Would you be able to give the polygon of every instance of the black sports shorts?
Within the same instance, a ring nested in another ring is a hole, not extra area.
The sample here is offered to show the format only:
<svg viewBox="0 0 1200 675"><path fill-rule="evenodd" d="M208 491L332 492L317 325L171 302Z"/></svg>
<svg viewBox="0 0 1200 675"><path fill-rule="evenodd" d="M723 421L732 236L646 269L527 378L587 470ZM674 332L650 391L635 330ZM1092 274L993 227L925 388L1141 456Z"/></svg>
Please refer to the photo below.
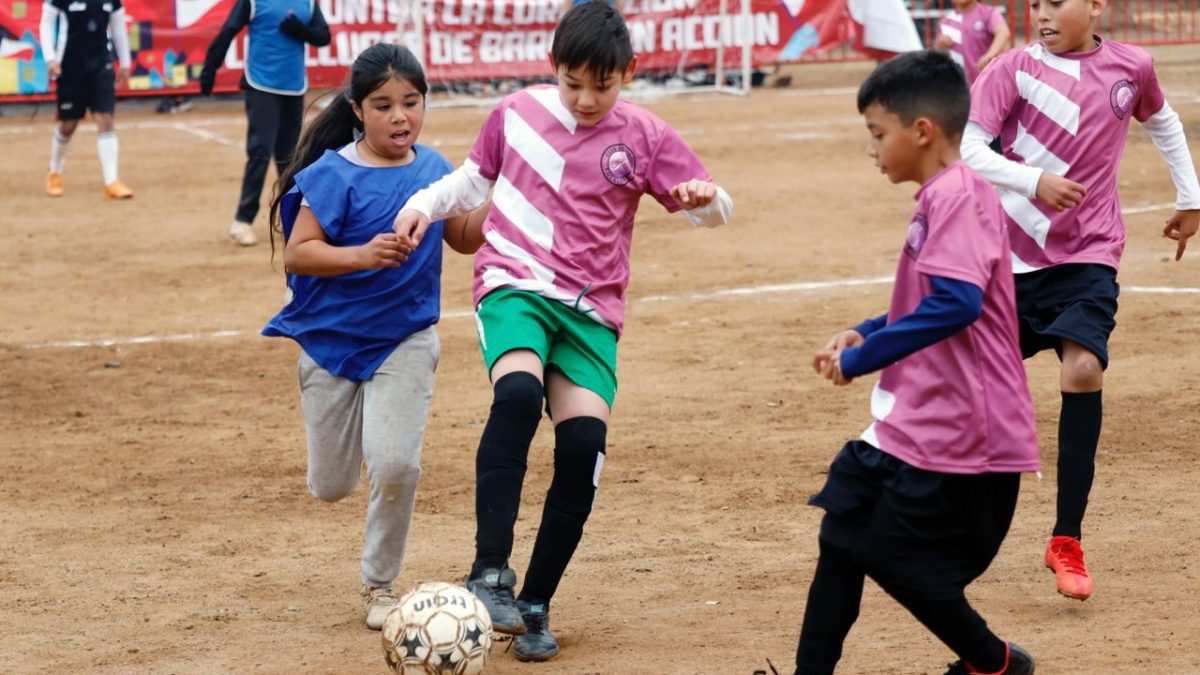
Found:
<svg viewBox="0 0 1200 675"><path fill-rule="evenodd" d="M1107 367L1109 359L1107 344L1116 323L1115 318L1118 307L1119 286L1116 280L1116 269L1098 264L1063 264L1015 276L1016 301L1022 356L1028 358L1043 350L1053 348L1061 358L1063 339L1080 344L1098 357L1103 367Z"/></svg>
<svg viewBox="0 0 1200 675"><path fill-rule="evenodd" d="M113 113L115 109L115 73L112 63L105 63L101 65L85 68L64 69L57 82L56 101L56 109L59 120L81 120L89 109L94 113Z"/></svg>
<svg viewBox="0 0 1200 675"><path fill-rule="evenodd" d="M819 536L827 544L849 551L865 573L885 585L906 590L931 600L952 599L989 567L1009 529L1015 509L1020 483L1019 473L951 474L921 470L859 439L846 444L832 462L825 486L808 503L826 509Z"/></svg>

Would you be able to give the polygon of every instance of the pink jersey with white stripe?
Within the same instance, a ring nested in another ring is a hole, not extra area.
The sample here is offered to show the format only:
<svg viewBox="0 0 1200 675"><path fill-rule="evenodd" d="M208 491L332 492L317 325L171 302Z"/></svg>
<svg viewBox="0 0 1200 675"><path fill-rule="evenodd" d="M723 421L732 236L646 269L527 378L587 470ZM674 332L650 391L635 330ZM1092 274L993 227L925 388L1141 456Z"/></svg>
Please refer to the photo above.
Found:
<svg viewBox="0 0 1200 675"><path fill-rule="evenodd" d="M970 119L991 134L1001 136L1007 158L1081 183L1088 192L1079 206L1057 213L1039 201L1003 191L1001 201L1008 216L1015 271L1021 273L1065 263L1096 263L1118 268L1126 237L1117 191L1117 169L1124 150L1130 118L1144 121L1162 109L1165 100L1155 74L1151 56L1140 47L1104 40L1093 51L1052 54L1040 42L1007 53L991 64L973 86Z"/></svg>
<svg viewBox="0 0 1200 675"><path fill-rule="evenodd" d="M950 51L950 57L963 68L968 83L973 83L979 75L978 60L987 52L991 45L998 27L1006 21L998 8L978 1L975 6L966 12L952 11L941 18L938 24L938 33L949 38L955 43Z"/></svg>
<svg viewBox="0 0 1200 675"><path fill-rule="evenodd" d="M486 294L501 287L527 290L571 305L621 335L634 216L643 194L650 194L672 213L680 208L668 193L673 186L691 179L712 180L695 154L674 130L651 112L621 99L594 127L579 126L563 104L556 86L538 86L507 96L488 116L469 156L484 177L495 181L491 209L483 228L486 242L475 257L474 300L477 306Z"/></svg>
<svg viewBox="0 0 1200 675"><path fill-rule="evenodd" d="M1035 419L1020 352L1009 246L995 188L962 161L957 161L926 183L916 195L917 201L897 271L888 317L889 324L914 311L923 298L932 292L930 277L942 277L966 282L984 290L982 312L978 319L960 332L914 353L885 368L872 394L871 411L876 420L862 435L865 442L924 470L960 474L1038 471L1039 465Z"/></svg>

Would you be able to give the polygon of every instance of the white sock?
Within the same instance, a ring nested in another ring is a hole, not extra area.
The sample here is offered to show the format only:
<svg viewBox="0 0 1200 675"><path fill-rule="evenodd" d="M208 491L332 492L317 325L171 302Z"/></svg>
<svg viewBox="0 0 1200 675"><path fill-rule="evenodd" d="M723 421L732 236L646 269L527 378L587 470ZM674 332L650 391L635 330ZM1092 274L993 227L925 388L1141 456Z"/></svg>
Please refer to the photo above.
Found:
<svg viewBox="0 0 1200 675"><path fill-rule="evenodd" d="M97 138L97 148L102 171L104 184L109 185L116 181L118 177L118 140L115 132L100 133Z"/></svg>
<svg viewBox="0 0 1200 675"><path fill-rule="evenodd" d="M60 174L64 172L66 155L70 139L61 135L59 130L55 127L52 137L51 154L49 167L49 171Z"/></svg>

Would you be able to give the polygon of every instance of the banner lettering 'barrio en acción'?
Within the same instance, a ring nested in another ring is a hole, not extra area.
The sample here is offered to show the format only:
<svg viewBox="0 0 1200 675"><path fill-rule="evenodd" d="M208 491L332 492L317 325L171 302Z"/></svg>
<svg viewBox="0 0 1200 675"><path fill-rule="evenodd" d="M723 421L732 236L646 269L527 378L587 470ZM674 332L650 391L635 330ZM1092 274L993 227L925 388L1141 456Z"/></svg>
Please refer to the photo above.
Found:
<svg viewBox="0 0 1200 675"><path fill-rule="evenodd" d="M740 16L741 0L729 0L723 16L719 0L624 0L623 7L641 70L673 70L679 66L713 63L716 48L723 45L726 67L740 68L742 42L751 40L754 65L792 61L825 51L854 39L858 27L847 10L846 0L751 0L749 20ZM563 8L562 0L429 0L422 2L427 76L432 81L520 78L546 75L546 59L555 25ZM193 93L206 50L232 8L235 0L124 0L134 66L128 94ZM355 56L376 41L390 41L413 45L415 33L398 33L397 26L412 27L411 4L406 0L318 0L333 34L330 46L307 49L311 87L341 86ZM52 90L38 37L42 0L7 0L0 4L0 101L47 99ZM231 46L217 81L217 91L236 90L246 49L246 31Z"/></svg>

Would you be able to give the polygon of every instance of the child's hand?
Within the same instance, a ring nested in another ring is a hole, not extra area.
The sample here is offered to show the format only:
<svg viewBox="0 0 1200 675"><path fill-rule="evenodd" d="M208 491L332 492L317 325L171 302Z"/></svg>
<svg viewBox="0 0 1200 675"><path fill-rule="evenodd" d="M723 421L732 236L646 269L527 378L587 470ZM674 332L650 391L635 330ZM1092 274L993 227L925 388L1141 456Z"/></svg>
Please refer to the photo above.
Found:
<svg viewBox="0 0 1200 675"><path fill-rule="evenodd" d="M865 340L861 334L854 330L846 330L834 335L824 347L816 351L813 358L813 368L816 373L830 380L836 385L845 385L851 382L853 378L846 378L841 371L840 360L841 352L845 349L861 345Z"/></svg>
<svg viewBox="0 0 1200 675"><path fill-rule="evenodd" d="M976 65L979 70L982 71L996 58L996 54L986 53L981 56Z"/></svg>
<svg viewBox="0 0 1200 675"><path fill-rule="evenodd" d="M949 51L954 45L953 39L943 34L939 34L936 39L934 45L934 49L940 51Z"/></svg>
<svg viewBox="0 0 1200 675"><path fill-rule="evenodd" d="M716 184L694 179L675 186L670 190L670 194L682 209L687 210L708 205L714 198L716 194Z"/></svg>
<svg viewBox="0 0 1200 675"><path fill-rule="evenodd" d="M357 248L355 252L355 261L358 268L364 270L376 269L388 267L398 267L407 260L408 256L413 250L412 246L393 233L380 233L369 242Z"/></svg>
<svg viewBox="0 0 1200 675"><path fill-rule="evenodd" d="M406 209L399 212L394 221L393 229L400 239L413 249L419 244L430 224L429 218L422 213L414 209Z"/></svg>
<svg viewBox="0 0 1200 675"><path fill-rule="evenodd" d="M1059 212L1079 205L1086 194L1086 188L1080 184L1060 176L1043 171L1039 179L1036 190L1036 197L1052 209Z"/></svg>
<svg viewBox="0 0 1200 675"><path fill-rule="evenodd" d="M1163 231L1163 236L1178 242L1175 260L1179 261L1183 255L1189 238L1196 234L1200 224L1200 210L1183 210L1175 212L1171 218L1167 221Z"/></svg>

